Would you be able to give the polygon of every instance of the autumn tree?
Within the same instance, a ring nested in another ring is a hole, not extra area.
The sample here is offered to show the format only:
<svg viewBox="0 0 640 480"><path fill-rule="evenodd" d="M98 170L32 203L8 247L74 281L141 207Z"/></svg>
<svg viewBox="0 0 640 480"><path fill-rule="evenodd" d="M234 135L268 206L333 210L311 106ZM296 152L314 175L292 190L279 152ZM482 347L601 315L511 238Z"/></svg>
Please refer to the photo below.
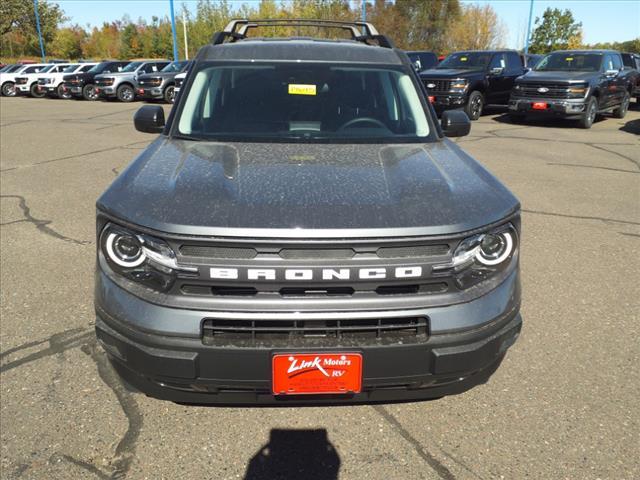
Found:
<svg viewBox="0 0 640 480"><path fill-rule="evenodd" d="M567 9L563 11L556 8L547 8L544 12L542 18L537 17L535 21L536 26L532 34L529 50L533 53L547 53L556 50L568 49L570 44L574 45L581 42L582 23L575 22L572 12Z"/></svg>
<svg viewBox="0 0 640 480"><path fill-rule="evenodd" d="M83 43L87 36L86 31L77 25L70 27L62 28L58 29L51 45L50 54L56 57L66 59L80 59L83 55Z"/></svg>
<svg viewBox="0 0 640 480"><path fill-rule="evenodd" d="M495 49L503 46L506 33L505 28L500 21L495 11L491 5L483 5L469 4L462 7L461 14L459 18L451 23L447 30L446 41L446 53L452 52L458 50L470 50Z"/></svg>
<svg viewBox="0 0 640 480"><path fill-rule="evenodd" d="M2 46L1 55L6 56L11 51L19 51L21 55L39 55L40 51L33 2L25 0L0 0L0 42ZM53 41L59 24L66 20L64 13L57 4L50 3L45 0L41 0L38 5L38 11L42 35L45 43L45 49Z"/></svg>

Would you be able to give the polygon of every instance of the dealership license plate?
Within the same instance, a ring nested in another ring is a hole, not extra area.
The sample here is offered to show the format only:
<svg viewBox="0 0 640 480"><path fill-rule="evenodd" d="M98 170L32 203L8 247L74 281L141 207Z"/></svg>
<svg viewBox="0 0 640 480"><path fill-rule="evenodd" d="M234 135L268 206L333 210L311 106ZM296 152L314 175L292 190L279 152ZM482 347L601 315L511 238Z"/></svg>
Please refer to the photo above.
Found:
<svg viewBox="0 0 640 480"><path fill-rule="evenodd" d="M535 110L545 110L548 108L548 104L545 102L535 102L534 104L533 102L532 108Z"/></svg>
<svg viewBox="0 0 640 480"><path fill-rule="evenodd" d="M338 394L357 393L361 391L362 381L362 355L358 353L337 353L309 354L287 353L274 355L272 361L272 390L275 395L310 394Z"/></svg>
<svg viewBox="0 0 640 480"><path fill-rule="evenodd" d="M435 103L436 99L436 97L434 96L429 96L428 98L430 103Z"/></svg>

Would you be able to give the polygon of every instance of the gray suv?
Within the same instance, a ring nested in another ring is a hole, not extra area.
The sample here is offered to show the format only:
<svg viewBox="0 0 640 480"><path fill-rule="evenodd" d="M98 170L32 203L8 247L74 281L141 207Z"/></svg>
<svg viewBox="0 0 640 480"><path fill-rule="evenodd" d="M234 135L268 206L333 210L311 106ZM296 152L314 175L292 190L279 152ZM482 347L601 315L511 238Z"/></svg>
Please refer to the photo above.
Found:
<svg viewBox="0 0 640 480"><path fill-rule="evenodd" d="M480 164L448 138L469 134L470 121L462 110L445 110L439 123L409 58L370 24L307 20L256 21L234 20L199 51L166 122L161 105L143 105L133 118L138 131L160 134L97 200L95 300L97 337L120 374L134 386L152 396L182 402L256 405L340 404L429 399L460 393L488 380L520 333L520 204L513 194ZM255 39L246 34L250 28L273 25L345 28L353 38L337 40L305 38Z"/></svg>
<svg viewBox="0 0 640 480"><path fill-rule="evenodd" d="M119 72L99 75L95 76L95 92L102 98L116 98L120 101L125 102L131 102L135 99L138 76L145 74L158 72L171 62L167 60L150 60L148 61L132 61Z"/></svg>

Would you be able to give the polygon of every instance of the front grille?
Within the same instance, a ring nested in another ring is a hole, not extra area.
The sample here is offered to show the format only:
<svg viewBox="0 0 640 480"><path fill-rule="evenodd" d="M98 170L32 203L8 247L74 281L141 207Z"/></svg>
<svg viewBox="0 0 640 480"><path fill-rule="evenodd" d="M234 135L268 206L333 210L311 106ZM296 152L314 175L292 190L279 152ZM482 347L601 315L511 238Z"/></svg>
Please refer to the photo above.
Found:
<svg viewBox="0 0 640 480"><path fill-rule="evenodd" d="M515 88L513 91L516 96L548 98L560 99L577 98L569 94L568 90L569 86L565 84L537 83L520 83L519 88ZM544 91L539 91L540 88Z"/></svg>
<svg viewBox="0 0 640 480"><path fill-rule="evenodd" d="M448 92L451 90L452 80L428 79L423 79L423 82L426 88L431 92ZM434 84L435 86L431 88L427 85Z"/></svg>
<svg viewBox="0 0 640 480"><path fill-rule="evenodd" d="M257 254L257 250L253 248L233 247L203 246L204 245L183 245L179 248L181 255L202 258L225 259L251 259L255 258Z"/></svg>
<svg viewBox="0 0 640 480"><path fill-rule="evenodd" d="M26 84L27 82L27 78L25 77L19 77L15 79L15 84L19 85Z"/></svg>
<svg viewBox="0 0 640 480"><path fill-rule="evenodd" d="M383 258L414 258L438 256L447 254L449 250L449 246L445 244L439 245L420 245L404 247L382 247L377 250L378 257Z"/></svg>
<svg viewBox="0 0 640 480"><path fill-rule="evenodd" d="M147 78L143 79L139 79L138 82L140 86L159 86L162 82L163 81L159 78Z"/></svg>
<svg viewBox="0 0 640 480"><path fill-rule="evenodd" d="M426 341L428 334L428 319L424 317L401 317L395 318L321 320L260 320L238 319L204 319L202 326L202 339L204 344L211 345L239 344L254 345L301 345L320 346L343 345L352 343L363 344L381 344Z"/></svg>
<svg viewBox="0 0 640 480"><path fill-rule="evenodd" d="M109 86L113 85L114 81L114 79L98 79L100 80L96 80L95 85L99 87L108 86Z"/></svg>

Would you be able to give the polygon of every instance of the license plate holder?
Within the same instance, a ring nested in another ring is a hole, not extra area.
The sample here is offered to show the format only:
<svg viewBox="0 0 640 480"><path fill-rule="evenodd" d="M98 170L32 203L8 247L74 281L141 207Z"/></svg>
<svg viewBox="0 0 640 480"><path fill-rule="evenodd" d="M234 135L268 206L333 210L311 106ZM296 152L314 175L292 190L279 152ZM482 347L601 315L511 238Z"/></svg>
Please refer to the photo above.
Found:
<svg viewBox="0 0 640 480"><path fill-rule="evenodd" d="M535 102L532 104L532 108L535 110L547 110L548 108L548 104L545 102Z"/></svg>
<svg viewBox="0 0 640 480"><path fill-rule="evenodd" d="M272 391L274 395L344 394L360 393L362 386L362 354L353 352L339 352L335 353L277 353L272 356Z"/></svg>

